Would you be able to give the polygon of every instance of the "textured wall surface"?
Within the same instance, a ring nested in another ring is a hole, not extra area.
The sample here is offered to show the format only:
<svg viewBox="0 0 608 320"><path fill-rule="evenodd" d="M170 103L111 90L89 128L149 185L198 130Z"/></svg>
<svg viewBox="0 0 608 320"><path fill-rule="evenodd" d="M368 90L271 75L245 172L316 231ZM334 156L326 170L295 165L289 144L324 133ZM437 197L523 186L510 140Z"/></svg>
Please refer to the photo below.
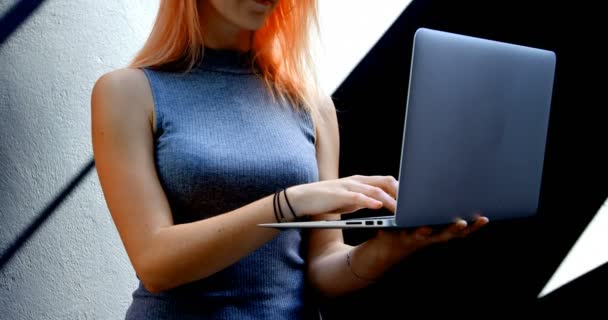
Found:
<svg viewBox="0 0 608 320"><path fill-rule="evenodd" d="M90 131L90 93L95 80L103 73L125 65L143 43L149 31L158 7L158 0L48 0L4 43L0 44L0 252L4 253L9 246L92 158ZM136 278L106 207L95 170L92 170L75 190L0 271L0 319L121 319L131 300L130 294L136 285ZM16 1L0 0L0 14L5 14Z"/></svg>

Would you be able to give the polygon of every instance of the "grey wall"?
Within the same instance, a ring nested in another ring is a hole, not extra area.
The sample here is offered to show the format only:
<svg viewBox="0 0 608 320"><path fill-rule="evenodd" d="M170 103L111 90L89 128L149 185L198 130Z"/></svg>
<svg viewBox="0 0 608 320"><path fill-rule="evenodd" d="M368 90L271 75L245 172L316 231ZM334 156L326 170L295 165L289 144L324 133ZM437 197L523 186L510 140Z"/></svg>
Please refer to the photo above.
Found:
<svg viewBox="0 0 608 320"><path fill-rule="evenodd" d="M102 73L124 66L143 43L151 27L158 5L158 0L47 0L0 48L0 253L4 253L9 246L92 157L90 130L90 92L95 81ZM136 285L136 278L106 206L94 169L0 272L0 319L121 319L131 300L131 293ZM0 0L0 15L4 15L16 1Z"/></svg>

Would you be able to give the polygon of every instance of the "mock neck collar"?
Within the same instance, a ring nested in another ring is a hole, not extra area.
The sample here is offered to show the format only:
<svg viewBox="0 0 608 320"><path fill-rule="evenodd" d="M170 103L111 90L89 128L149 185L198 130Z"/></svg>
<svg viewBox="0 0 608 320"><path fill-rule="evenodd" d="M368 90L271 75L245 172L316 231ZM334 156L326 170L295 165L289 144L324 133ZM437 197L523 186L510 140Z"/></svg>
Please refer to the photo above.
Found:
<svg viewBox="0 0 608 320"><path fill-rule="evenodd" d="M253 60L253 54L251 50L247 51L241 51L230 49L216 49L205 47L203 53L202 59L197 66L198 69L232 73L254 73Z"/></svg>

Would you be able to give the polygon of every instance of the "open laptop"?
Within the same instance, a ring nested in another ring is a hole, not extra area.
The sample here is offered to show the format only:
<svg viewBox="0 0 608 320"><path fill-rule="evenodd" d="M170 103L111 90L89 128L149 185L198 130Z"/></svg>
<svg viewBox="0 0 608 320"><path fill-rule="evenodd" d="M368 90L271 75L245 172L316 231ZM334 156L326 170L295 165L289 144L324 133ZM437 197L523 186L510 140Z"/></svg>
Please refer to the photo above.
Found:
<svg viewBox="0 0 608 320"><path fill-rule="evenodd" d="M554 52L540 49L424 28L420 28L415 32L399 173L399 184L395 216L331 221L311 221L260 224L260 226L278 228L410 228L451 224L457 217L471 221L478 212L492 220L529 217L536 214L538 208L556 61Z"/></svg>

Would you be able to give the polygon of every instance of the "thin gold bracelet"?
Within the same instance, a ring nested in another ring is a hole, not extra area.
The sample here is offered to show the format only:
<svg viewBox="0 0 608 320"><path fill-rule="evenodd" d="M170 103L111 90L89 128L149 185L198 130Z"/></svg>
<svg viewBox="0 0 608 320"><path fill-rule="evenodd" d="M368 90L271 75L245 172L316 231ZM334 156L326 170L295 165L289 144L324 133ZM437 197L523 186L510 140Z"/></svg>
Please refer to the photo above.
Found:
<svg viewBox="0 0 608 320"><path fill-rule="evenodd" d="M351 260L351 253L353 249L349 249L346 256L347 257L346 260L348 266L352 274L359 279L370 283L376 283L376 280L370 279L363 277L360 276L356 273L354 271L352 267Z"/></svg>

